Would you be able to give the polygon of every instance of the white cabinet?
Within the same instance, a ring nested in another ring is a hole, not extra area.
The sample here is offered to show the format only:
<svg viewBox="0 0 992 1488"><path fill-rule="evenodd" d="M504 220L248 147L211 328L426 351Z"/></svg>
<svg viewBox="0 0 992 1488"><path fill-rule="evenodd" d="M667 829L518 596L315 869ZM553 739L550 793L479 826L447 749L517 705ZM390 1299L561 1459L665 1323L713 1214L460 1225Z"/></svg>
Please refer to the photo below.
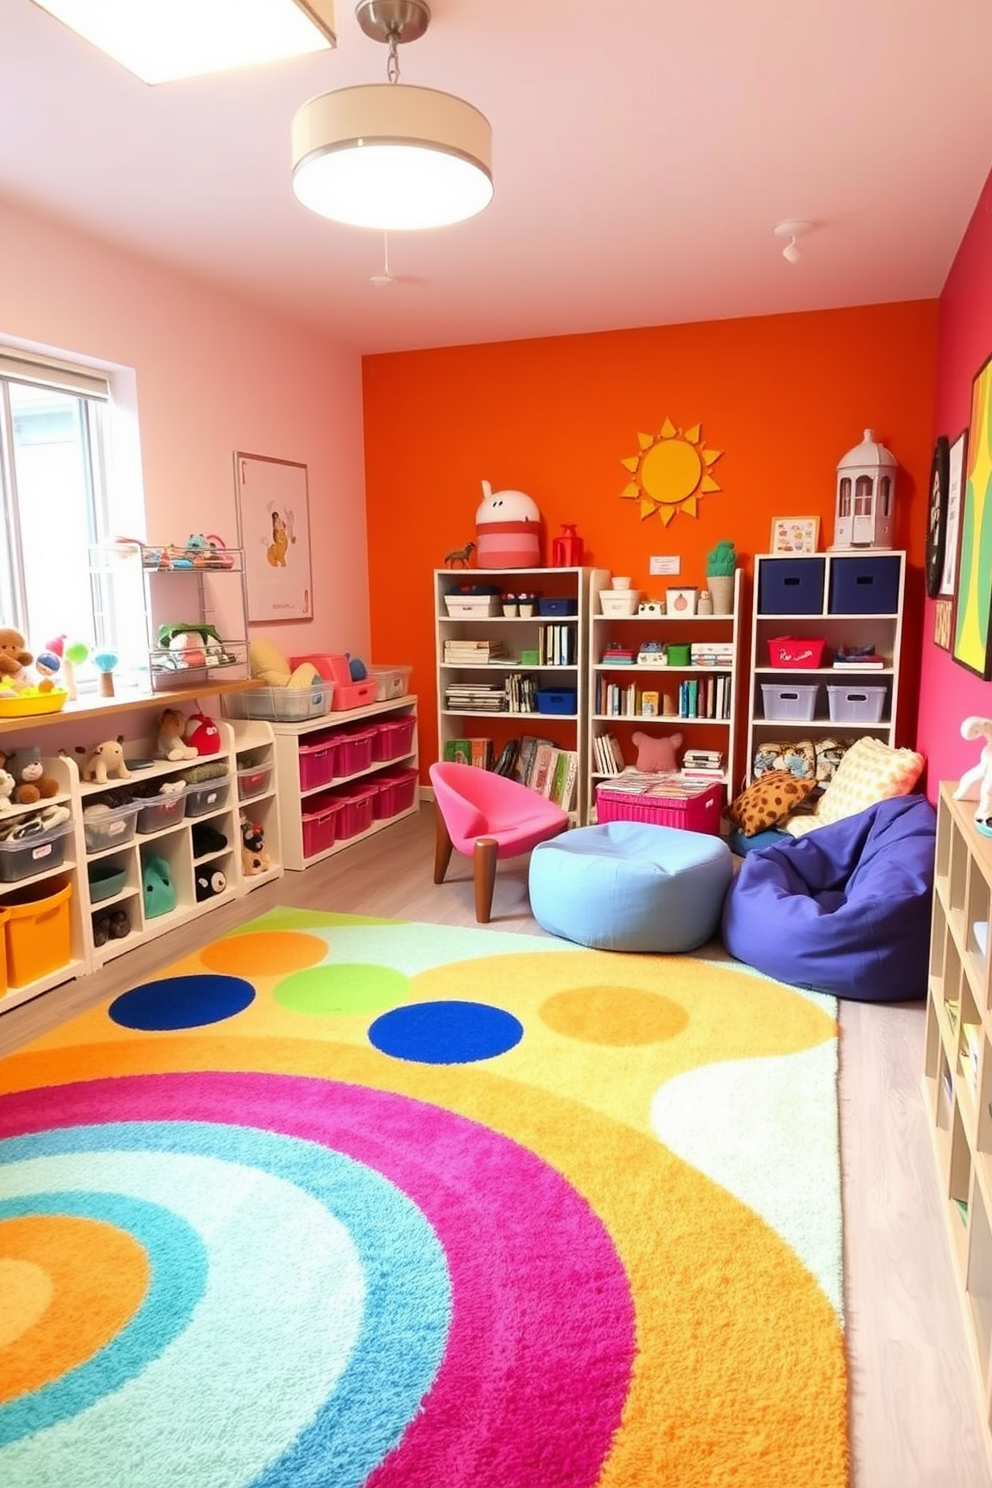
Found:
<svg viewBox="0 0 992 1488"><path fill-rule="evenodd" d="M735 572L732 613L719 615L635 614L627 615L603 614L598 583L590 589L589 742L589 803L594 806L596 785L609 777L598 767L596 739L611 734L620 747L625 765L634 765L637 751L632 737L639 729L660 737L680 732L684 740L677 753L680 762L686 747L718 752L721 757L720 783L732 786L736 747L737 684L740 656L741 571ZM602 586L609 606L611 591Z"/></svg>
<svg viewBox="0 0 992 1488"><path fill-rule="evenodd" d="M588 648L588 595L592 570L576 567L499 570L434 570L434 592L439 758L449 757L456 740L488 741L494 763L509 740L531 735L549 739L559 750L574 751L578 758L577 791L570 811L581 822L586 814L587 692L585 682ZM493 590L491 595L472 591Z"/></svg>
<svg viewBox="0 0 992 1488"><path fill-rule="evenodd" d="M769 741L829 737L848 742L867 734L896 747L905 560L904 551L837 551L808 555L757 555L755 565L748 714L747 771L749 777L756 750ZM871 648L882 664L863 668L841 658L859 648ZM773 656L785 664L772 665Z"/></svg>
<svg viewBox="0 0 992 1488"><path fill-rule="evenodd" d="M419 807L416 696L409 695L296 723L276 722L270 725L274 735L282 853L285 868L300 871L414 813Z"/></svg>

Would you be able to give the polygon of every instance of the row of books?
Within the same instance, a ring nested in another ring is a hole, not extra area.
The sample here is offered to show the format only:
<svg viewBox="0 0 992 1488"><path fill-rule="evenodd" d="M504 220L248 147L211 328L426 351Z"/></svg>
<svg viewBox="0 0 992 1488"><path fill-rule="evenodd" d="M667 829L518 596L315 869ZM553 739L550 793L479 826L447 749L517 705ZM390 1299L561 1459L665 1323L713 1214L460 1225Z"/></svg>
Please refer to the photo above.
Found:
<svg viewBox="0 0 992 1488"><path fill-rule="evenodd" d="M538 679L534 674L512 672L500 683L467 682L463 681L447 683L445 687L445 706L447 710L460 713L471 712L485 712L536 713L540 711L537 704Z"/></svg>
<svg viewBox="0 0 992 1488"><path fill-rule="evenodd" d="M593 738L594 769L598 773L611 776L618 774L626 767L619 742L613 734L605 733Z"/></svg>
<svg viewBox="0 0 992 1488"><path fill-rule="evenodd" d="M549 624L541 627L538 638L539 660L541 665L556 665L571 666L576 664L576 631L574 625Z"/></svg>
<svg viewBox="0 0 992 1488"><path fill-rule="evenodd" d="M677 692L662 694L652 689L644 689L635 682L621 684L602 676L597 683L596 708L597 715L617 717L643 717L662 716L689 719L696 718L729 719L731 703L731 678L722 674L703 678L686 678L679 685Z"/></svg>
<svg viewBox="0 0 992 1488"><path fill-rule="evenodd" d="M491 770L496 773L515 779L554 802L567 811L572 809L576 797L578 774L578 752L559 748L552 740L537 736L526 735L508 741L495 761L492 738L470 737L446 741L443 750L444 760Z"/></svg>

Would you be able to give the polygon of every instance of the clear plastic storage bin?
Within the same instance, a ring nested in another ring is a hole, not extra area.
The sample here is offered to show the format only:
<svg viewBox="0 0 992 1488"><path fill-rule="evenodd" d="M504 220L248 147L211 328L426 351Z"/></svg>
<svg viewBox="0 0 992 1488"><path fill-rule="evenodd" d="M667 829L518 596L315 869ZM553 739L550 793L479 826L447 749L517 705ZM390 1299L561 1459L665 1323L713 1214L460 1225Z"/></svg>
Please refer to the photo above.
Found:
<svg viewBox="0 0 992 1488"><path fill-rule="evenodd" d="M227 803L230 787L229 776L188 784L185 793L185 816L196 817L224 807Z"/></svg>
<svg viewBox="0 0 992 1488"><path fill-rule="evenodd" d="M238 797L240 801L247 801L268 791L272 773L271 763L263 765L245 766L237 770L238 790Z"/></svg>
<svg viewBox="0 0 992 1488"><path fill-rule="evenodd" d="M139 834L149 834L173 825L183 818L185 811L185 790L143 798L137 801L138 812L136 828Z"/></svg>
<svg viewBox="0 0 992 1488"><path fill-rule="evenodd" d="M330 711L335 687L334 682L322 682L307 688L261 688L243 692L225 694L222 700L225 715L233 718L288 722L297 722L325 715Z"/></svg>
<svg viewBox="0 0 992 1488"><path fill-rule="evenodd" d="M887 691L886 687L841 686L828 684L827 689L830 721L845 723L878 723L882 717Z"/></svg>
<svg viewBox="0 0 992 1488"><path fill-rule="evenodd" d="M13 882L61 866L64 860L68 836L72 825L66 822L48 830L29 834L15 840L10 839L0 842L0 881Z"/></svg>
<svg viewBox="0 0 992 1488"><path fill-rule="evenodd" d="M409 678L413 668L408 665L392 666L378 665L369 665L367 669L369 679L373 680L375 684L374 700L378 702L388 701L406 695L409 690Z"/></svg>
<svg viewBox="0 0 992 1488"><path fill-rule="evenodd" d="M761 684L765 720L780 721L811 721L814 716L819 684L790 685Z"/></svg>
<svg viewBox="0 0 992 1488"><path fill-rule="evenodd" d="M134 801L90 815L93 806L84 807L83 816L84 839L87 852L95 853L125 845L134 838L139 805Z"/></svg>

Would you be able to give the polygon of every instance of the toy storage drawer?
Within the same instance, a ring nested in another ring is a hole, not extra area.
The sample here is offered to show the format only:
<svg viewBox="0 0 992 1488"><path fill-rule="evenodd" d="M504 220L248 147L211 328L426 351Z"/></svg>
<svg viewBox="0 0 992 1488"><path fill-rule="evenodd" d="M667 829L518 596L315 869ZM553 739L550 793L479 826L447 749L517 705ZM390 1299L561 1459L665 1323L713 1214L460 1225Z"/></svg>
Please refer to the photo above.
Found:
<svg viewBox="0 0 992 1488"><path fill-rule="evenodd" d="M577 710L577 693L573 691L565 691L543 690L539 689L536 694L538 712L544 714L574 715Z"/></svg>
<svg viewBox="0 0 992 1488"><path fill-rule="evenodd" d="M1 928L5 936L8 979L11 988L25 986L68 964L72 960L71 941L70 903L72 895L72 883L56 881L54 886L46 882L5 896L0 907L6 913Z"/></svg>
<svg viewBox="0 0 992 1488"><path fill-rule="evenodd" d="M299 744L299 769L301 790L307 791L329 784L338 771L336 765L338 750L338 736L315 736L309 744Z"/></svg>
<svg viewBox="0 0 992 1488"><path fill-rule="evenodd" d="M723 795L722 785L715 784L687 798L641 795L610 789L608 784L597 786L596 795L597 822L602 823L621 820L646 822L651 824L719 836Z"/></svg>
<svg viewBox="0 0 992 1488"><path fill-rule="evenodd" d="M359 729L351 728L340 733L338 737L337 755L334 773L336 777L345 777L357 774L368 769L372 765L373 753L373 743L376 733L376 728Z"/></svg>
<svg viewBox="0 0 992 1488"><path fill-rule="evenodd" d="M377 726L373 741L373 762L384 762L404 757L412 752L415 726L415 718L411 716L400 719L384 721Z"/></svg>
<svg viewBox="0 0 992 1488"><path fill-rule="evenodd" d="M221 701L226 716L241 719L254 719L289 722L297 722L324 715L329 712L335 688L333 682L323 682L307 688L261 688L238 693L226 694Z"/></svg>
<svg viewBox="0 0 992 1488"><path fill-rule="evenodd" d="M308 809L302 813L303 855L308 858L332 848L336 840L336 823L341 811L341 802L326 796L313 798Z"/></svg>
<svg viewBox="0 0 992 1488"><path fill-rule="evenodd" d="M811 721L814 716L819 685L792 685L762 684L763 715L766 720L781 721Z"/></svg>
<svg viewBox="0 0 992 1488"><path fill-rule="evenodd" d="M878 723L883 713L887 691L886 687L837 686L828 684L827 689L830 721L845 723Z"/></svg>
<svg viewBox="0 0 992 1488"><path fill-rule="evenodd" d="M366 706L375 701L376 684L373 678L344 685L336 684L332 705L332 711L347 711Z"/></svg>
<svg viewBox="0 0 992 1488"><path fill-rule="evenodd" d="M849 613L896 614L899 602L900 557L891 555L867 554L833 559L831 570L829 606L830 613Z"/></svg>
<svg viewBox="0 0 992 1488"><path fill-rule="evenodd" d="M61 866L64 860L68 836L71 828L71 823L62 823L54 828L14 840L8 839L0 843L0 881L13 882Z"/></svg>
<svg viewBox="0 0 992 1488"><path fill-rule="evenodd" d="M538 599L538 614L542 617L575 617L578 612L578 600L573 598L557 598L552 597Z"/></svg>
<svg viewBox="0 0 992 1488"><path fill-rule="evenodd" d="M825 559L821 557L800 558L785 557L762 560L760 567L758 612L769 614L821 614L823 607L825 572Z"/></svg>
<svg viewBox="0 0 992 1488"><path fill-rule="evenodd" d="M245 766L238 769L237 773L239 801L248 801L266 792L269 787L272 771L271 764L252 766Z"/></svg>
<svg viewBox="0 0 992 1488"><path fill-rule="evenodd" d="M227 803L230 787L230 778L221 778L188 785L185 794L185 816L196 817L224 807Z"/></svg>
<svg viewBox="0 0 992 1488"><path fill-rule="evenodd" d="M185 810L185 790L177 793L164 794L139 800L138 805L137 830L139 834L153 833L175 824L183 818Z"/></svg>
<svg viewBox="0 0 992 1488"><path fill-rule="evenodd" d="M413 668L408 665L395 666L372 665L368 666L368 676L375 684L375 701L380 702L387 701L407 695L409 688L409 678Z"/></svg>
<svg viewBox="0 0 992 1488"><path fill-rule="evenodd" d="M341 808L337 825L337 840L347 840L368 830L372 825L373 820L374 802L379 792L377 786L357 785L343 789L338 798Z"/></svg>
<svg viewBox="0 0 992 1488"><path fill-rule="evenodd" d="M779 637L768 641L769 664L774 668L791 669L795 670L820 668L826 643L825 638L819 637L800 638L786 637Z"/></svg>
<svg viewBox="0 0 992 1488"><path fill-rule="evenodd" d="M501 611L501 602L498 594L469 595L456 593L444 595L444 602L448 617L459 618L487 618L499 615Z"/></svg>
<svg viewBox="0 0 992 1488"><path fill-rule="evenodd" d="M374 782L378 787L378 792L373 801L373 812L375 819L389 819L412 807L415 801L418 776L416 768L406 768L385 773Z"/></svg>
<svg viewBox="0 0 992 1488"><path fill-rule="evenodd" d="M94 853L122 846L130 842L134 836L139 806L134 802L130 802L90 817L84 807L83 818L84 838L87 852Z"/></svg>

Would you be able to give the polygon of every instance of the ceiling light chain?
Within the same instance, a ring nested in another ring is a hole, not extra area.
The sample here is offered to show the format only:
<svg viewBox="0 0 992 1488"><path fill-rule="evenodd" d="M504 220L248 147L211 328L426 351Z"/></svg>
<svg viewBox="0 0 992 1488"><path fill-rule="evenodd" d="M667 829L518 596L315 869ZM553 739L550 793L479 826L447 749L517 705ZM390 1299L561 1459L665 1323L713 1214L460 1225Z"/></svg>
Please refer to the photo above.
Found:
<svg viewBox="0 0 992 1488"><path fill-rule="evenodd" d="M398 29L394 27L390 29L388 41L387 79L390 84L398 84L400 80L400 67L398 51L400 38Z"/></svg>

